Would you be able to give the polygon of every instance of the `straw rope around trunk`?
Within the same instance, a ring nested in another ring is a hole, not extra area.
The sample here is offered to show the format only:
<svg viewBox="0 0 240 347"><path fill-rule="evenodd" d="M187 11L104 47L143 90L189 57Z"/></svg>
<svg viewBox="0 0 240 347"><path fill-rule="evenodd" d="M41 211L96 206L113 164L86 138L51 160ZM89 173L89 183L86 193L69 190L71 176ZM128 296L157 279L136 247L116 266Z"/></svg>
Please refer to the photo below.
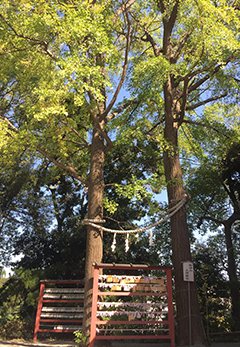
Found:
<svg viewBox="0 0 240 347"><path fill-rule="evenodd" d="M168 211L168 215L159 221L146 227L134 229L126 230L117 230L103 227L101 224L105 222L105 220L89 219L84 219L82 222L83 225L88 225L103 231L110 233L114 233L114 237L112 246L112 250L114 250L116 245L116 234L127 234L127 235L125 247L126 252L129 248L128 242L129 240L129 234L135 233L139 234L139 233L155 227L161 224L170 218L182 208L186 203L188 199L189 198L186 196L182 199L175 205L170 209ZM152 244L152 238L151 233L150 238L151 238L150 245Z"/></svg>

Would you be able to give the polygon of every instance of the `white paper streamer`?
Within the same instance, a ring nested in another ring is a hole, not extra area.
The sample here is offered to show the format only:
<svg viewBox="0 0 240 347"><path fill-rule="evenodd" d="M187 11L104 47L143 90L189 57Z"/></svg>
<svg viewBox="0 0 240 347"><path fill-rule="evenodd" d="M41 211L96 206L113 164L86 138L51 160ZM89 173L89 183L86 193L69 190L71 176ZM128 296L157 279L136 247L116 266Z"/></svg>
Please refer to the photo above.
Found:
<svg viewBox="0 0 240 347"><path fill-rule="evenodd" d="M129 248L129 235L128 233L126 238L125 245L125 252L128 252Z"/></svg>
<svg viewBox="0 0 240 347"><path fill-rule="evenodd" d="M111 246L112 252L114 252L116 248L116 233L114 233L113 241Z"/></svg>
<svg viewBox="0 0 240 347"><path fill-rule="evenodd" d="M138 244L139 238L139 233L136 233L135 237L136 237L135 245L137 242Z"/></svg>
<svg viewBox="0 0 240 347"><path fill-rule="evenodd" d="M153 232L151 228L150 231L149 242L149 246L152 246L153 244Z"/></svg>

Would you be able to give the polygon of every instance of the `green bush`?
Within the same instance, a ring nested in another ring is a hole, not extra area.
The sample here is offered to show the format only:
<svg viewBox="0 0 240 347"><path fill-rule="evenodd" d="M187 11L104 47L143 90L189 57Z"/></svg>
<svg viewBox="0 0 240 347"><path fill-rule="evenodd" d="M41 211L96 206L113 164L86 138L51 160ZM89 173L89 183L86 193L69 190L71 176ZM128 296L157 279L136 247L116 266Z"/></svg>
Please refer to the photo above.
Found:
<svg viewBox="0 0 240 347"><path fill-rule="evenodd" d="M39 283L41 275L41 272L21 268L16 270L14 275L7 280L0 289L0 336L3 338L26 338L31 337L34 329L36 311L39 295Z"/></svg>
<svg viewBox="0 0 240 347"><path fill-rule="evenodd" d="M14 339L19 338L30 339L32 336L32 325L29 323L25 322L21 319L18 317L9 317L9 319L5 321L6 322L0 324L0 337L3 339Z"/></svg>

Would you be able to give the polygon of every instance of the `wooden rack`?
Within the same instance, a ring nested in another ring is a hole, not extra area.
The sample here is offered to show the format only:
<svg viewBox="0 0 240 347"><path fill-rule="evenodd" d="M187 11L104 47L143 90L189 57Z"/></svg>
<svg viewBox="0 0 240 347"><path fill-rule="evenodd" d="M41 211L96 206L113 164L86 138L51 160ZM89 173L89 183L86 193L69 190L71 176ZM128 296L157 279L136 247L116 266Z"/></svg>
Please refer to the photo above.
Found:
<svg viewBox="0 0 240 347"><path fill-rule="evenodd" d="M175 347L172 290L171 268L145 265L119 264L94 264L93 296L92 301L91 329L90 338L90 347L94 347L94 340L111 339L130 339L145 340L150 339L154 340L161 339L166 339L171 341L171 347ZM99 269L106 269L109 274L103 275L99 274ZM119 274L118 270L122 271Z"/></svg>
<svg viewBox="0 0 240 347"><path fill-rule="evenodd" d="M34 335L33 341L36 341L38 332L55 332L53 333L66 332L71 333L77 330L81 330L82 328L83 311L84 293L84 281L72 280L42 280L40 285L40 289L38 306L36 316Z"/></svg>

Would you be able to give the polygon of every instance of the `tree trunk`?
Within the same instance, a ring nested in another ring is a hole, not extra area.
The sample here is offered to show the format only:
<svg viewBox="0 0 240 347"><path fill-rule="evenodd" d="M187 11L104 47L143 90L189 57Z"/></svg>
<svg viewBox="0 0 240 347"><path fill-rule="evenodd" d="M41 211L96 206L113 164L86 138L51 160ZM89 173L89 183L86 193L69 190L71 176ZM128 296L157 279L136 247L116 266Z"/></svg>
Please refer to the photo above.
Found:
<svg viewBox="0 0 240 347"><path fill-rule="evenodd" d="M96 126L93 131L93 136L91 150L91 159L89 180L88 199L88 219L98 219L102 220L103 216L103 210L102 203L104 187L104 140ZM91 310L92 298L93 276L93 263L100 263L102 260L103 249L102 238L102 232L88 225L87 230L86 259L85 264L85 286L84 309L83 332L85 336L90 337Z"/></svg>
<svg viewBox="0 0 240 347"><path fill-rule="evenodd" d="M197 344L204 344L206 340L199 308L195 282L190 283L191 303L191 334L190 336L189 321L188 292L188 283L183 281L183 276L182 261L191 261L190 245L186 217L186 209L184 205L176 214L171 217L171 231L174 273L175 279L175 295L177 311L177 324L178 322L177 334L178 346L188 346L190 342L194 345ZM177 117L174 111L174 91L172 85L172 78L170 76L164 87L165 107L165 128L164 135L165 141L164 162L165 174L167 185L167 189L169 205L171 207L184 197L184 193L181 168L179 160L178 147L178 126Z"/></svg>
<svg viewBox="0 0 240 347"><path fill-rule="evenodd" d="M224 226L225 238L227 250L228 264L228 271L230 288L232 303L232 315L234 319L234 330L239 330L240 324L240 299L239 284L237 275L236 270L236 266L233 245L232 240L231 229L232 223L229 221L223 222Z"/></svg>

